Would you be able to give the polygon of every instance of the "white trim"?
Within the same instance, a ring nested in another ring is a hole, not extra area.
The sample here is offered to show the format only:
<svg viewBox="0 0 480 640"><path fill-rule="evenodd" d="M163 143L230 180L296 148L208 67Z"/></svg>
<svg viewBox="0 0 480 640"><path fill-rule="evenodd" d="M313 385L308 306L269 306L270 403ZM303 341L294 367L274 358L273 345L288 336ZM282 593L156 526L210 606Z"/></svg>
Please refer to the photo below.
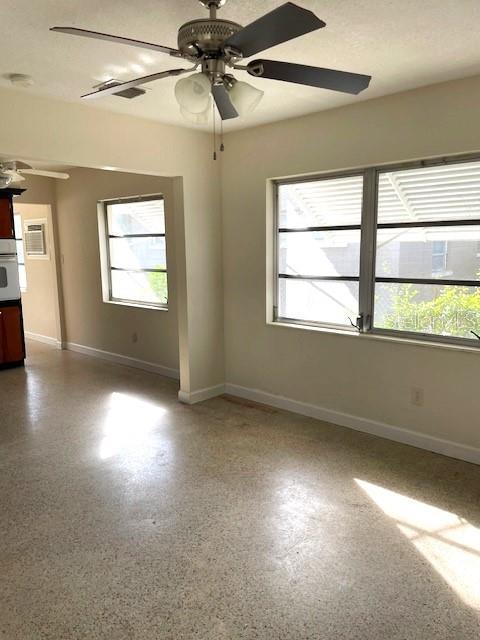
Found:
<svg viewBox="0 0 480 640"><path fill-rule="evenodd" d="M168 312L169 310L168 306L163 306L153 305L138 303L132 301L124 302L119 300L109 299L105 300L104 298L103 303L107 304L140 309L144 309L158 311Z"/></svg>
<svg viewBox="0 0 480 640"><path fill-rule="evenodd" d="M381 341L418 347L435 348L479 354L480 348L476 345L478 340L471 340L472 346L466 344L453 342L439 342L434 339L422 339L421 333L417 339L403 336L389 335L372 332L361 333L354 329L323 326L319 325L306 324L299 322L291 322L280 320L267 320L266 325L273 327L291 329L297 329L303 331L311 331L349 337L362 341Z"/></svg>
<svg viewBox="0 0 480 640"><path fill-rule="evenodd" d="M25 338L31 340L39 342L53 346L59 349L62 349L62 343L55 338L34 333L33 332L25 331Z"/></svg>
<svg viewBox="0 0 480 640"><path fill-rule="evenodd" d="M255 389L248 388L228 383L225 386L225 393L310 417L398 442L468 462L480 465L480 449L448 440L383 423L311 404L301 402Z"/></svg>
<svg viewBox="0 0 480 640"><path fill-rule="evenodd" d="M145 361L115 353L109 352L83 345L68 342L63 344L63 348L75 352L85 355L101 359L118 364L135 368L171 378L178 380L180 376L178 370L170 368L154 363Z"/></svg>
<svg viewBox="0 0 480 640"><path fill-rule="evenodd" d="M225 394L225 384L220 384L215 386L198 390L191 392L187 392L180 390L178 394L178 398L180 402L187 404L195 404L209 399L215 397Z"/></svg>

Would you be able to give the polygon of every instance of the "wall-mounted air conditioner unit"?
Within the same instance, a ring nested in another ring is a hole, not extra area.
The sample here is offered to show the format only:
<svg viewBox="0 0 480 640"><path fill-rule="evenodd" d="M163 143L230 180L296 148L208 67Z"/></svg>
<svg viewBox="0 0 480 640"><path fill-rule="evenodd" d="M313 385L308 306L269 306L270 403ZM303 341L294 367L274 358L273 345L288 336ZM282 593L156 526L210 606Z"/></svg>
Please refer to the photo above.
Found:
<svg viewBox="0 0 480 640"><path fill-rule="evenodd" d="M30 258L48 258L46 220L30 220L25 222L24 241L26 255Z"/></svg>

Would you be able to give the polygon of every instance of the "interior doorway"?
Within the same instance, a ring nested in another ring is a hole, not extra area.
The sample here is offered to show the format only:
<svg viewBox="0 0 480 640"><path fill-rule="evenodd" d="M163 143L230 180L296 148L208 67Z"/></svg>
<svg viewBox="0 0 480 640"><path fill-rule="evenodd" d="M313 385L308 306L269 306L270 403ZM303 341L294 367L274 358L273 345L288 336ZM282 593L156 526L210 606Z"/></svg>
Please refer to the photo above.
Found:
<svg viewBox="0 0 480 640"><path fill-rule="evenodd" d="M14 200L14 215L16 240L25 337L60 347L62 341L58 283L56 265L54 224L51 204L42 204L26 203L20 198Z"/></svg>

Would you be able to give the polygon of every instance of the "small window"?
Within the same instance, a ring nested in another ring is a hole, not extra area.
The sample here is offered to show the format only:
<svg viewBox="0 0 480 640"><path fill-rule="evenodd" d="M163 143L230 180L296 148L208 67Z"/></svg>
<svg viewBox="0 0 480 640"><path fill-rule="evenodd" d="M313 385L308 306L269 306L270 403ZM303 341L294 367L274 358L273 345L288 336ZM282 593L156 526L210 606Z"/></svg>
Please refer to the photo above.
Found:
<svg viewBox="0 0 480 640"><path fill-rule="evenodd" d="M27 288L27 280L26 273L24 249L23 238L22 219L20 214L14 214L14 223L16 243L17 256L19 276L20 287L22 292L26 292Z"/></svg>
<svg viewBox="0 0 480 640"><path fill-rule="evenodd" d="M149 307L168 308L168 287L164 199L160 196L148 197L104 202L105 227L109 301Z"/></svg>
<svg viewBox="0 0 480 640"><path fill-rule="evenodd" d="M439 240L433 241L432 248L432 275L443 276L441 275L446 275L447 263L447 240Z"/></svg>

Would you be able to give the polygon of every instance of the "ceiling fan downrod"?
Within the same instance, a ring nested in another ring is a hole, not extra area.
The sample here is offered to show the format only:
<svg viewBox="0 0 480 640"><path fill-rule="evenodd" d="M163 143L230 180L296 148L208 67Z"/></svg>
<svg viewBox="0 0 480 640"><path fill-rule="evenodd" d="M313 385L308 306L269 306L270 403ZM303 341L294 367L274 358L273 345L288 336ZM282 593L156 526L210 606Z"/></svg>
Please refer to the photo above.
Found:
<svg viewBox="0 0 480 640"><path fill-rule="evenodd" d="M210 19L215 20L217 17L217 12L221 7L225 5L226 0L199 0L200 4L201 4L210 11Z"/></svg>

